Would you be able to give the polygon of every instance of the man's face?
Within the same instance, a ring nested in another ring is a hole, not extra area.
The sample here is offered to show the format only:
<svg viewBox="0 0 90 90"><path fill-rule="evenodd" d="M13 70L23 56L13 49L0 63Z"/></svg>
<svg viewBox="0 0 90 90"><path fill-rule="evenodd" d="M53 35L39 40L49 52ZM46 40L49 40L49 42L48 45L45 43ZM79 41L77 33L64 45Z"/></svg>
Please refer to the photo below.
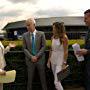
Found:
<svg viewBox="0 0 90 90"><path fill-rule="evenodd" d="M90 13L86 13L84 16L84 21L87 26L90 26Z"/></svg>
<svg viewBox="0 0 90 90"><path fill-rule="evenodd" d="M33 32L35 29L35 23L34 25L33 21L27 21L26 24L27 30L31 32Z"/></svg>

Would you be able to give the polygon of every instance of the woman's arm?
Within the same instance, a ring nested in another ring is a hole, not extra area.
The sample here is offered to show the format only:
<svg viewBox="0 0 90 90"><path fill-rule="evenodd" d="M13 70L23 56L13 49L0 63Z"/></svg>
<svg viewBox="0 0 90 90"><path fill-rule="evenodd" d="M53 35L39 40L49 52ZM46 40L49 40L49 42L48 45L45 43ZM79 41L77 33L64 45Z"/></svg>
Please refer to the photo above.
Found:
<svg viewBox="0 0 90 90"><path fill-rule="evenodd" d="M65 38L64 36L63 41L64 53L64 62L62 63L66 63L67 62L68 54L68 38L65 34Z"/></svg>
<svg viewBox="0 0 90 90"><path fill-rule="evenodd" d="M50 68L50 60L52 52L52 46L51 46L49 51L49 55L47 63L48 68ZM51 39L51 43L53 38L53 36Z"/></svg>
<svg viewBox="0 0 90 90"><path fill-rule="evenodd" d="M5 54L10 51L10 46L6 46L8 47L4 48L4 54Z"/></svg>
<svg viewBox="0 0 90 90"><path fill-rule="evenodd" d="M49 57L47 63L47 67L50 68L50 63L51 51L49 51Z"/></svg>
<svg viewBox="0 0 90 90"><path fill-rule="evenodd" d="M51 46L49 52L49 59L50 59L52 52L52 44ZM52 43L53 35L51 38L51 43Z"/></svg>
<svg viewBox="0 0 90 90"><path fill-rule="evenodd" d="M4 50L4 54L5 54L10 51L10 48L12 48L16 47L16 44L14 43L9 43L9 44Z"/></svg>

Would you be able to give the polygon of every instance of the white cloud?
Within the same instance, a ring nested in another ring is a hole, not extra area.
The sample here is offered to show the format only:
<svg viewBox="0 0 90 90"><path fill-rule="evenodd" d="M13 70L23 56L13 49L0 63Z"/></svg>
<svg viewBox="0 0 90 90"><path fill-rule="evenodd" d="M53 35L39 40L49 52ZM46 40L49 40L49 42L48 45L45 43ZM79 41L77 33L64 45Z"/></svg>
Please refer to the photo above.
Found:
<svg viewBox="0 0 90 90"><path fill-rule="evenodd" d="M16 3L16 4L19 3L30 3L34 4L38 2L38 0L8 0L9 2Z"/></svg>
<svg viewBox="0 0 90 90"><path fill-rule="evenodd" d="M54 16L52 17L59 16L57 17L62 16L83 16L83 12L87 9L90 8L90 0L0 0L0 18L1 16L0 25L1 25L0 28L4 26L3 25L9 22L20 20L26 19L30 17L30 16L39 17L50 17Z"/></svg>

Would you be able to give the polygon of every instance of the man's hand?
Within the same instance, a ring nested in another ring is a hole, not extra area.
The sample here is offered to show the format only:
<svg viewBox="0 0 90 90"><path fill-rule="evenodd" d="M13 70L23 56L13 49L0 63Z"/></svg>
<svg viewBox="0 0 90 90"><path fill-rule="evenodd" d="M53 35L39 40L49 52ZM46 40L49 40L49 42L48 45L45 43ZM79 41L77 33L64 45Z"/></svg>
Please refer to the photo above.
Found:
<svg viewBox="0 0 90 90"><path fill-rule="evenodd" d="M31 60L33 61L31 62L37 62L38 60L39 59L35 56L33 56Z"/></svg>
<svg viewBox="0 0 90 90"><path fill-rule="evenodd" d="M6 71L1 69L0 70L0 75L6 75Z"/></svg>
<svg viewBox="0 0 90 90"><path fill-rule="evenodd" d="M80 49L78 52L77 50L75 54L80 55L78 56L86 55L88 50L86 49Z"/></svg>

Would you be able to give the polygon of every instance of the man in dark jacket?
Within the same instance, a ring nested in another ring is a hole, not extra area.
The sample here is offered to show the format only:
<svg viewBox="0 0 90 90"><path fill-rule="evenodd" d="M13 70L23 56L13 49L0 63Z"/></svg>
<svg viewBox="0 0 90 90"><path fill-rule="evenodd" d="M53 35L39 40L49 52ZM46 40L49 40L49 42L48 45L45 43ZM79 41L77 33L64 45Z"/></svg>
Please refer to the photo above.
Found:
<svg viewBox="0 0 90 90"><path fill-rule="evenodd" d="M88 30L85 40L85 48L81 49L79 49L81 50L76 53L79 55L84 55L85 57L85 69L84 67L85 71L84 73L85 75L85 90L90 90L90 9L89 9L85 11L84 14L84 21L87 26L88 26Z"/></svg>

